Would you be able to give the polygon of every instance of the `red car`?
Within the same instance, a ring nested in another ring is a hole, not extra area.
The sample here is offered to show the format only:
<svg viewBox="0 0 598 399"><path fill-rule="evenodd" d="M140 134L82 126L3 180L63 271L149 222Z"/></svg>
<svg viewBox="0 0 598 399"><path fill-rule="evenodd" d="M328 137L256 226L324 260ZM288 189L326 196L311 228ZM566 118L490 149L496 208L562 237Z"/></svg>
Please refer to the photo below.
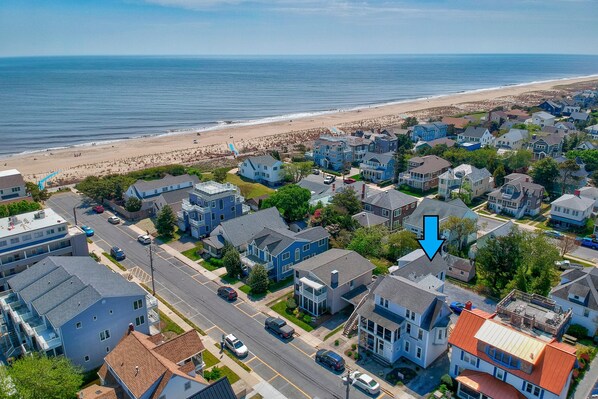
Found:
<svg viewBox="0 0 598 399"><path fill-rule="evenodd" d="M226 286L222 286L218 288L217 293L219 296L224 298L230 301L233 301L237 299L237 293L232 287Z"/></svg>
<svg viewBox="0 0 598 399"><path fill-rule="evenodd" d="M356 180L352 178L345 178L344 181L345 184L351 184L356 182Z"/></svg>
<svg viewBox="0 0 598 399"><path fill-rule="evenodd" d="M104 207L101 205L96 205L98 206L94 206L93 209L95 212L99 214L104 212Z"/></svg>

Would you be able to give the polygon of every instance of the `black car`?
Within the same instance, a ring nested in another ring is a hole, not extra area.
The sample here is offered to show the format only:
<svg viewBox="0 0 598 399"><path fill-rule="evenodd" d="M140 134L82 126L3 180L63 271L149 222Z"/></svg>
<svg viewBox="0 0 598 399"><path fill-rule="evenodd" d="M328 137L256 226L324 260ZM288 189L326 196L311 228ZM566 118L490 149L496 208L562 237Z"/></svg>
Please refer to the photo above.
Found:
<svg viewBox="0 0 598 399"><path fill-rule="evenodd" d="M277 334L284 339L288 339L292 337L295 332L293 328L286 323L283 319L279 318L272 317L268 317L265 321L265 328L270 330Z"/></svg>
<svg viewBox="0 0 598 399"><path fill-rule="evenodd" d="M120 248L116 246L115 246L111 248L110 253L111 256L118 261L124 260L126 257L126 256L123 250Z"/></svg>
<svg viewBox="0 0 598 399"><path fill-rule="evenodd" d="M340 371L344 370L345 366L345 362L343 358L338 354L329 350L321 349L316 352L315 358L316 362L321 363L327 366L336 371Z"/></svg>
<svg viewBox="0 0 598 399"><path fill-rule="evenodd" d="M217 293L220 296L230 301L233 301L237 299L237 293L232 287L226 286L222 286L218 288Z"/></svg>

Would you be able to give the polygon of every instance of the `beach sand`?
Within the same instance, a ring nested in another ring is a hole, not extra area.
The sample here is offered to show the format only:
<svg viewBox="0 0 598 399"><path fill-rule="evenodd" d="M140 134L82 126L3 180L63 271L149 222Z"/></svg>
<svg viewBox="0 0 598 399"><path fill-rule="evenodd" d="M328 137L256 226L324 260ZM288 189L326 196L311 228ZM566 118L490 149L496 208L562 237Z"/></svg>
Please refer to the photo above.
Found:
<svg viewBox="0 0 598 399"><path fill-rule="evenodd" d="M36 181L54 171L61 170L54 181L59 184L67 184L91 175L103 175L113 173L121 173L153 166L177 163L189 165L208 160L220 161L231 156L227 143L233 143L241 153L251 153L300 144L309 145L321 133L327 132L329 127L337 127L348 131L358 128L370 129L398 125L405 116L416 116L421 122L430 117L445 116L482 110L489 110L497 106L534 105L544 98L551 98L584 88L596 86L598 82L596 76L538 83L465 93L419 100L303 118L248 126L225 126L221 129L200 133L183 133L174 135L149 137L102 144L47 151L5 158L0 161L0 169L18 169L27 180Z"/></svg>

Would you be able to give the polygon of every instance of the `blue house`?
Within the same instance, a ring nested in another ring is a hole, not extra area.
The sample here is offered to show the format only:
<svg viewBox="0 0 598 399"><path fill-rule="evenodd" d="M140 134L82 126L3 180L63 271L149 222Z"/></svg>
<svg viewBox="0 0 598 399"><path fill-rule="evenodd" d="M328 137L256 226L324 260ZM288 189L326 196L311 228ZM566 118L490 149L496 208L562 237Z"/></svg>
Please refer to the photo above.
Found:
<svg viewBox="0 0 598 399"><path fill-rule="evenodd" d="M190 230L192 236L196 238L201 238L210 234L221 222L241 216L249 211L249 207L243 207L244 197L240 195L240 190L235 185L228 183L219 183L211 181L196 184L193 190L189 194L189 200L183 199L181 211L177 212L178 226L181 231L185 231Z"/></svg>
<svg viewBox="0 0 598 399"><path fill-rule="evenodd" d="M391 152L380 154L368 152L364 157L360 165L360 173L364 180L371 181L375 183L379 183L393 178L395 163L394 154Z"/></svg>
<svg viewBox="0 0 598 399"><path fill-rule="evenodd" d="M271 278L278 281L292 275L293 270L292 266L304 260L324 252L328 250L329 233L320 226L316 226L296 233L289 230L265 228L254 236L249 243L247 254L244 258L244 261L250 268L257 264L264 264Z"/></svg>
<svg viewBox="0 0 598 399"><path fill-rule="evenodd" d="M6 358L24 355L30 352L40 352L50 356L66 356L76 365L87 371L101 366L105 357L121 340L126 333L132 328L144 334L150 334L150 327L159 322L156 299L146 294L145 290L87 256L74 257L48 257L8 280L10 290L2 293L0 300L2 315L2 332L6 339L2 345Z"/></svg>
<svg viewBox="0 0 598 399"><path fill-rule="evenodd" d="M314 141L313 155L314 163L318 166L330 170L341 171L353 161L353 154L348 142L348 137L322 136Z"/></svg>
<svg viewBox="0 0 598 399"><path fill-rule="evenodd" d="M412 142L425 141L429 141L438 139L443 138L447 136L448 125L444 123L436 122L425 124L419 124L413 127L412 134Z"/></svg>

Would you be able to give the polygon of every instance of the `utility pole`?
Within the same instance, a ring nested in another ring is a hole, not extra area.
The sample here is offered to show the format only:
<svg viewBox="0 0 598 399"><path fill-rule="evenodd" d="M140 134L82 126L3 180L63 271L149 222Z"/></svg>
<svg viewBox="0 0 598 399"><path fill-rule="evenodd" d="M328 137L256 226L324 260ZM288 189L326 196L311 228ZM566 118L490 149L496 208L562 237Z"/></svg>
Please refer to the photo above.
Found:
<svg viewBox="0 0 598 399"><path fill-rule="evenodd" d="M73 212L75 225L79 224L77 222L77 218L76 207L73 207Z"/></svg>
<svg viewBox="0 0 598 399"><path fill-rule="evenodd" d="M349 399L351 383L350 381L350 377L351 369L348 367L346 367L347 374L346 379L346 399Z"/></svg>
<svg viewBox="0 0 598 399"><path fill-rule="evenodd" d="M153 243L150 243L149 248L150 268L151 272L152 288L152 295L155 296L155 284L154 277L153 258Z"/></svg>

